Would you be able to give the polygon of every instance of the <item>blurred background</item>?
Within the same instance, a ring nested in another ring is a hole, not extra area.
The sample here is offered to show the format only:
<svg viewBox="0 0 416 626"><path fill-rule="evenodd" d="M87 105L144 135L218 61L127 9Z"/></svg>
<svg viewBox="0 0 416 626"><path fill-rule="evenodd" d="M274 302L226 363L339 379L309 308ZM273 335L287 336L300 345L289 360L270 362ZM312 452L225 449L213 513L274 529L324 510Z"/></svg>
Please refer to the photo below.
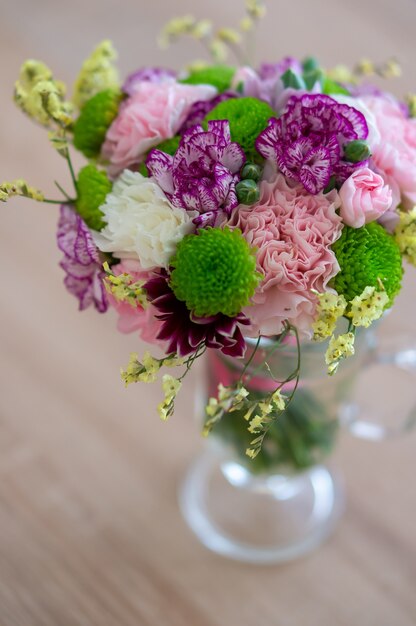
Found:
<svg viewBox="0 0 416 626"><path fill-rule="evenodd" d="M175 417L163 425L154 409L161 395L158 385L123 388L118 372L132 351L142 352L145 348L136 337L117 334L115 314L78 313L76 300L64 290L55 239L57 207L16 199L1 206L0 251L1 284L0 301L0 626L30 626L227 625L344 625L411 626L416 616L414 588L416 561L414 466L415 435L375 445L343 435L333 461L344 471L348 495L348 509L333 539L309 559L281 567L260 569L227 562L206 552L183 524L176 502L176 488L187 466L202 444L193 413L193 393L201 372L193 371L178 401ZM170 3L165 0L71 0L0 0L1 35L0 40L0 180L22 177L54 198L54 180L70 188L65 162L49 147L45 131L28 120L12 103L13 85L22 62L29 57L45 61L59 78L71 86L84 58L103 38L111 38L119 52L119 67L122 76L141 66L158 65L179 69L204 54L195 41L182 41L166 52L159 49L155 40L166 20L186 13L213 19L218 26L236 27L244 13L243 0L176 0ZM342 63L352 66L363 56L379 63L395 56L404 74L387 85L397 96L416 89L415 39L416 4L415 0L293 0L289 3L269 0L267 18L258 26L256 60L275 61L288 54L300 58L313 53L325 68ZM382 332L415 334L416 271L407 269L404 289ZM395 392L386 380L378 380L368 393Z"/></svg>

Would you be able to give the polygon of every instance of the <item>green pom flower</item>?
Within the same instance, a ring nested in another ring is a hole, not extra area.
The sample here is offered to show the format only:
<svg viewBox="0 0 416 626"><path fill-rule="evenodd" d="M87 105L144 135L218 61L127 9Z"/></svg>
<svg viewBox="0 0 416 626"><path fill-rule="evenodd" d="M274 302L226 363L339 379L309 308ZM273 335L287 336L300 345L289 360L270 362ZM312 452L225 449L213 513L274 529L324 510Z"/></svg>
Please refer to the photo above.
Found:
<svg viewBox="0 0 416 626"><path fill-rule="evenodd" d="M249 97L243 97L241 98L229 99L220 103L209 112L205 119L206 123L212 120L218 120L227 119L229 122L232 141L239 143L248 157L250 157L256 154L255 145L255 141L260 133L266 128L269 119L277 115L268 104L255 98Z"/></svg>
<svg viewBox="0 0 416 626"><path fill-rule="evenodd" d="M156 146L155 148L169 155L174 155L178 148L181 138L180 134L173 137L165 140Z"/></svg>
<svg viewBox="0 0 416 626"><path fill-rule="evenodd" d="M332 247L341 269L332 281L331 286L348 301L353 300L356 296L360 296L368 285L379 289L381 281L389 298L386 308L392 305L394 298L400 290L403 272L401 255L399 247L393 237L380 225L376 222L371 222L365 226L356 229L345 225L340 238Z"/></svg>
<svg viewBox="0 0 416 626"><path fill-rule="evenodd" d="M207 67L192 71L188 77L179 81L180 82L186 84L198 85L199 84L208 84L214 86L220 94L230 88L236 69L233 67L222 65L207 66Z"/></svg>
<svg viewBox="0 0 416 626"><path fill-rule="evenodd" d="M238 228L233 230L226 227L224 229L214 228L207 228L199 230L198 234L189 234L178 244L177 251L171 262L173 269L170 280L170 286L178 299L185 302L188 309L199 317L208 317L220 313L233 318L247 305L262 277L256 270L255 252L248 244Z"/></svg>
<svg viewBox="0 0 416 626"><path fill-rule="evenodd" d="M103 205L107 195L112 190L112 184L109 180L104 172L98 170L94 165L90 164L81 169L78 175L77 186L77 193L76 210L88 226L94 230L100 231L107 223L103 220L103 214L99 207Z"/></svg>
<svg viewBox="0 0 416 626"><path fill-rule="evenodd" d="M88 158L90 158L98 156L107 131L117 114L122 95L120 91L109 89L98 93L85 103L79 116L74 125L74 145L79 150Z"/></svg>

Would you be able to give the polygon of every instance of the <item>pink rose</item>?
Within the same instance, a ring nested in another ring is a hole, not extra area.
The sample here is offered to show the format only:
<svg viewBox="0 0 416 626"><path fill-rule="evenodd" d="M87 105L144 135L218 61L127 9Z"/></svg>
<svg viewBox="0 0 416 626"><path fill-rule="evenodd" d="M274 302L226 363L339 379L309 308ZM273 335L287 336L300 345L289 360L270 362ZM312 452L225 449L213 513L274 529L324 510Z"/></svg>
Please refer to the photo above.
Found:
<svg viewBox="0 0 416 626"><path fill-rule="evenodd" d="M283 321L287 319L296 326L302 335L310 337L316 306L316 298L311 290L324 291L328 282L339 270L338 262L330 247L341 235L342 221L336 210L340 204L337 192L312 195L307 193L303 186L291 186L280 173L272 178L260 184L260 201L251 207L242 205L236 207L228 221L229 226L239 228L250 245L257 247L257 269L264 277L252 299L253 304L244 311L252 322L252 334L262 333L269 336L281 332Z"/></svg>
<svg viewBox="0 0 416 626"><path fill-rule="evenodd" d="M140 162L147 151L162 141L175 135L187 117L191 106L194 102L211 99L217 93L214 87L207 85L192 85L180 84L172 79L160 83L142 82L138 84L133 94L121 105L118 115L109 128L102 149L102 155L111 162L110 173L114 176L127 167Z"/></svg>
<svg viewBox="0 0 416 626"><path fill-rule="evenodd" d="M134 307L125 302L119 302L110 294L107 295L110 303L119 315L117 327L120 332L127 333L139 331L140 338L149 343L160 345L162 344L155 337L161 329L161 322L155 316L158 312L151 304L145 309L138 305ZM124 260L117 264L112 266L112 271L117 275L124 273L130 274L135 281L141 280L147 282L151 276L151 272L143 270L140 265L136 260Z"/></svg>
<svg viewBox="0 0 416 626"><path fill-rule="evenodd" d="M341 201L340 215L345 223L354 228L358 228L381 217L390 207L392 203L392 191L390 187L384 183L383 178L366 167L357 169L342 185L339 194Z"/></svg>
<svg viewBox="0 0 416 626"><path fill-rule="evenodd" d="M381 138L380 142L373 151L373 161L379 170L385 181L393 189L393 208L395 208L400 200L399 190L405 208L411 208L416 202L416 119L409 119L404 113L398 102L381 97L369 97L362 98L366 105L374 115Z"/></svg>

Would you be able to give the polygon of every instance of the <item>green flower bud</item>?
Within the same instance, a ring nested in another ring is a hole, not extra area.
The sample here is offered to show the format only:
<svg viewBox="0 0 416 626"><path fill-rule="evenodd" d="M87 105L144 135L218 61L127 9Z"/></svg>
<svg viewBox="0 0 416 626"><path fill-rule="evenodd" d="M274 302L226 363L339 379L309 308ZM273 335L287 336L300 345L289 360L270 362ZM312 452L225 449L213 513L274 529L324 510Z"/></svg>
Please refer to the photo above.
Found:
<svg viewBox="0 0 416 626"><path fill-rule="evenodd" d="M260 194L258 186L255 180L246 179L240 181L236 186L236 191L238 200L240 204L251 205L255 203L259 200Z"/></svg>
<svg viewBox="0 0 416 626"><path fill-rule="evenodd" d="M288 70L281 75L281 79L285 88L305 89L306 85L302 77L294 72L290 67Z"/></svg>
<svg viewBox="0 0 416 626"><path fill-rule="evenodd" d="M312 57L306 57L302 62L303 73L308 73L315 70L319 69L319 63L316 58Z"/></svg>
<svg viewBox="0 0 416 626"><path fill-rule="evenodd" d="M242 179L250 179L256 182L258 182L261 176L262 172L261 167L254 163L246 163L243 167L240 175Z"/></svg>
<svg viewBox="0 0 416 626"><path fill-rule="evenodd" d="M322 84L324 77L324 72L319 68L316 69L311 71L303 74L304 84L305 82L306 89L307 89L311 90L318 81L321 85Z"/></svg>
<svg viewBox="0 0 416 626"><path fill-rule="evenodd" d="M368 143L364 140L353 140L344 145L344 153L345 159L351 162L356 163L368 159L371 155L371 151Z"/></svg>

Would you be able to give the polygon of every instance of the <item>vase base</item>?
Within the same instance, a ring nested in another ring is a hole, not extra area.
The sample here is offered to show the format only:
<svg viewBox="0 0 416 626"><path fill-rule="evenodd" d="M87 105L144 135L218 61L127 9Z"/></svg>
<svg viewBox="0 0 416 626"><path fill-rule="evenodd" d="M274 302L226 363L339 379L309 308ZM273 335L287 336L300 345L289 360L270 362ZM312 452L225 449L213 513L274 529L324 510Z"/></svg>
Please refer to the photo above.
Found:
<svg viewBox="0 0 416 626"><path fill-rule="evenodd" d="M292 475L277 474L268 476L254 476L242 465L234 461L226 460L208 450L191 467L182 485L179 496L182 513L189 526L204 545L211 550L226 557L240 561L261 564L286 562L303 556L318 547L331 533L344 509L343 489L339 478L324 465L315 466L304 472Z"/></svg>

